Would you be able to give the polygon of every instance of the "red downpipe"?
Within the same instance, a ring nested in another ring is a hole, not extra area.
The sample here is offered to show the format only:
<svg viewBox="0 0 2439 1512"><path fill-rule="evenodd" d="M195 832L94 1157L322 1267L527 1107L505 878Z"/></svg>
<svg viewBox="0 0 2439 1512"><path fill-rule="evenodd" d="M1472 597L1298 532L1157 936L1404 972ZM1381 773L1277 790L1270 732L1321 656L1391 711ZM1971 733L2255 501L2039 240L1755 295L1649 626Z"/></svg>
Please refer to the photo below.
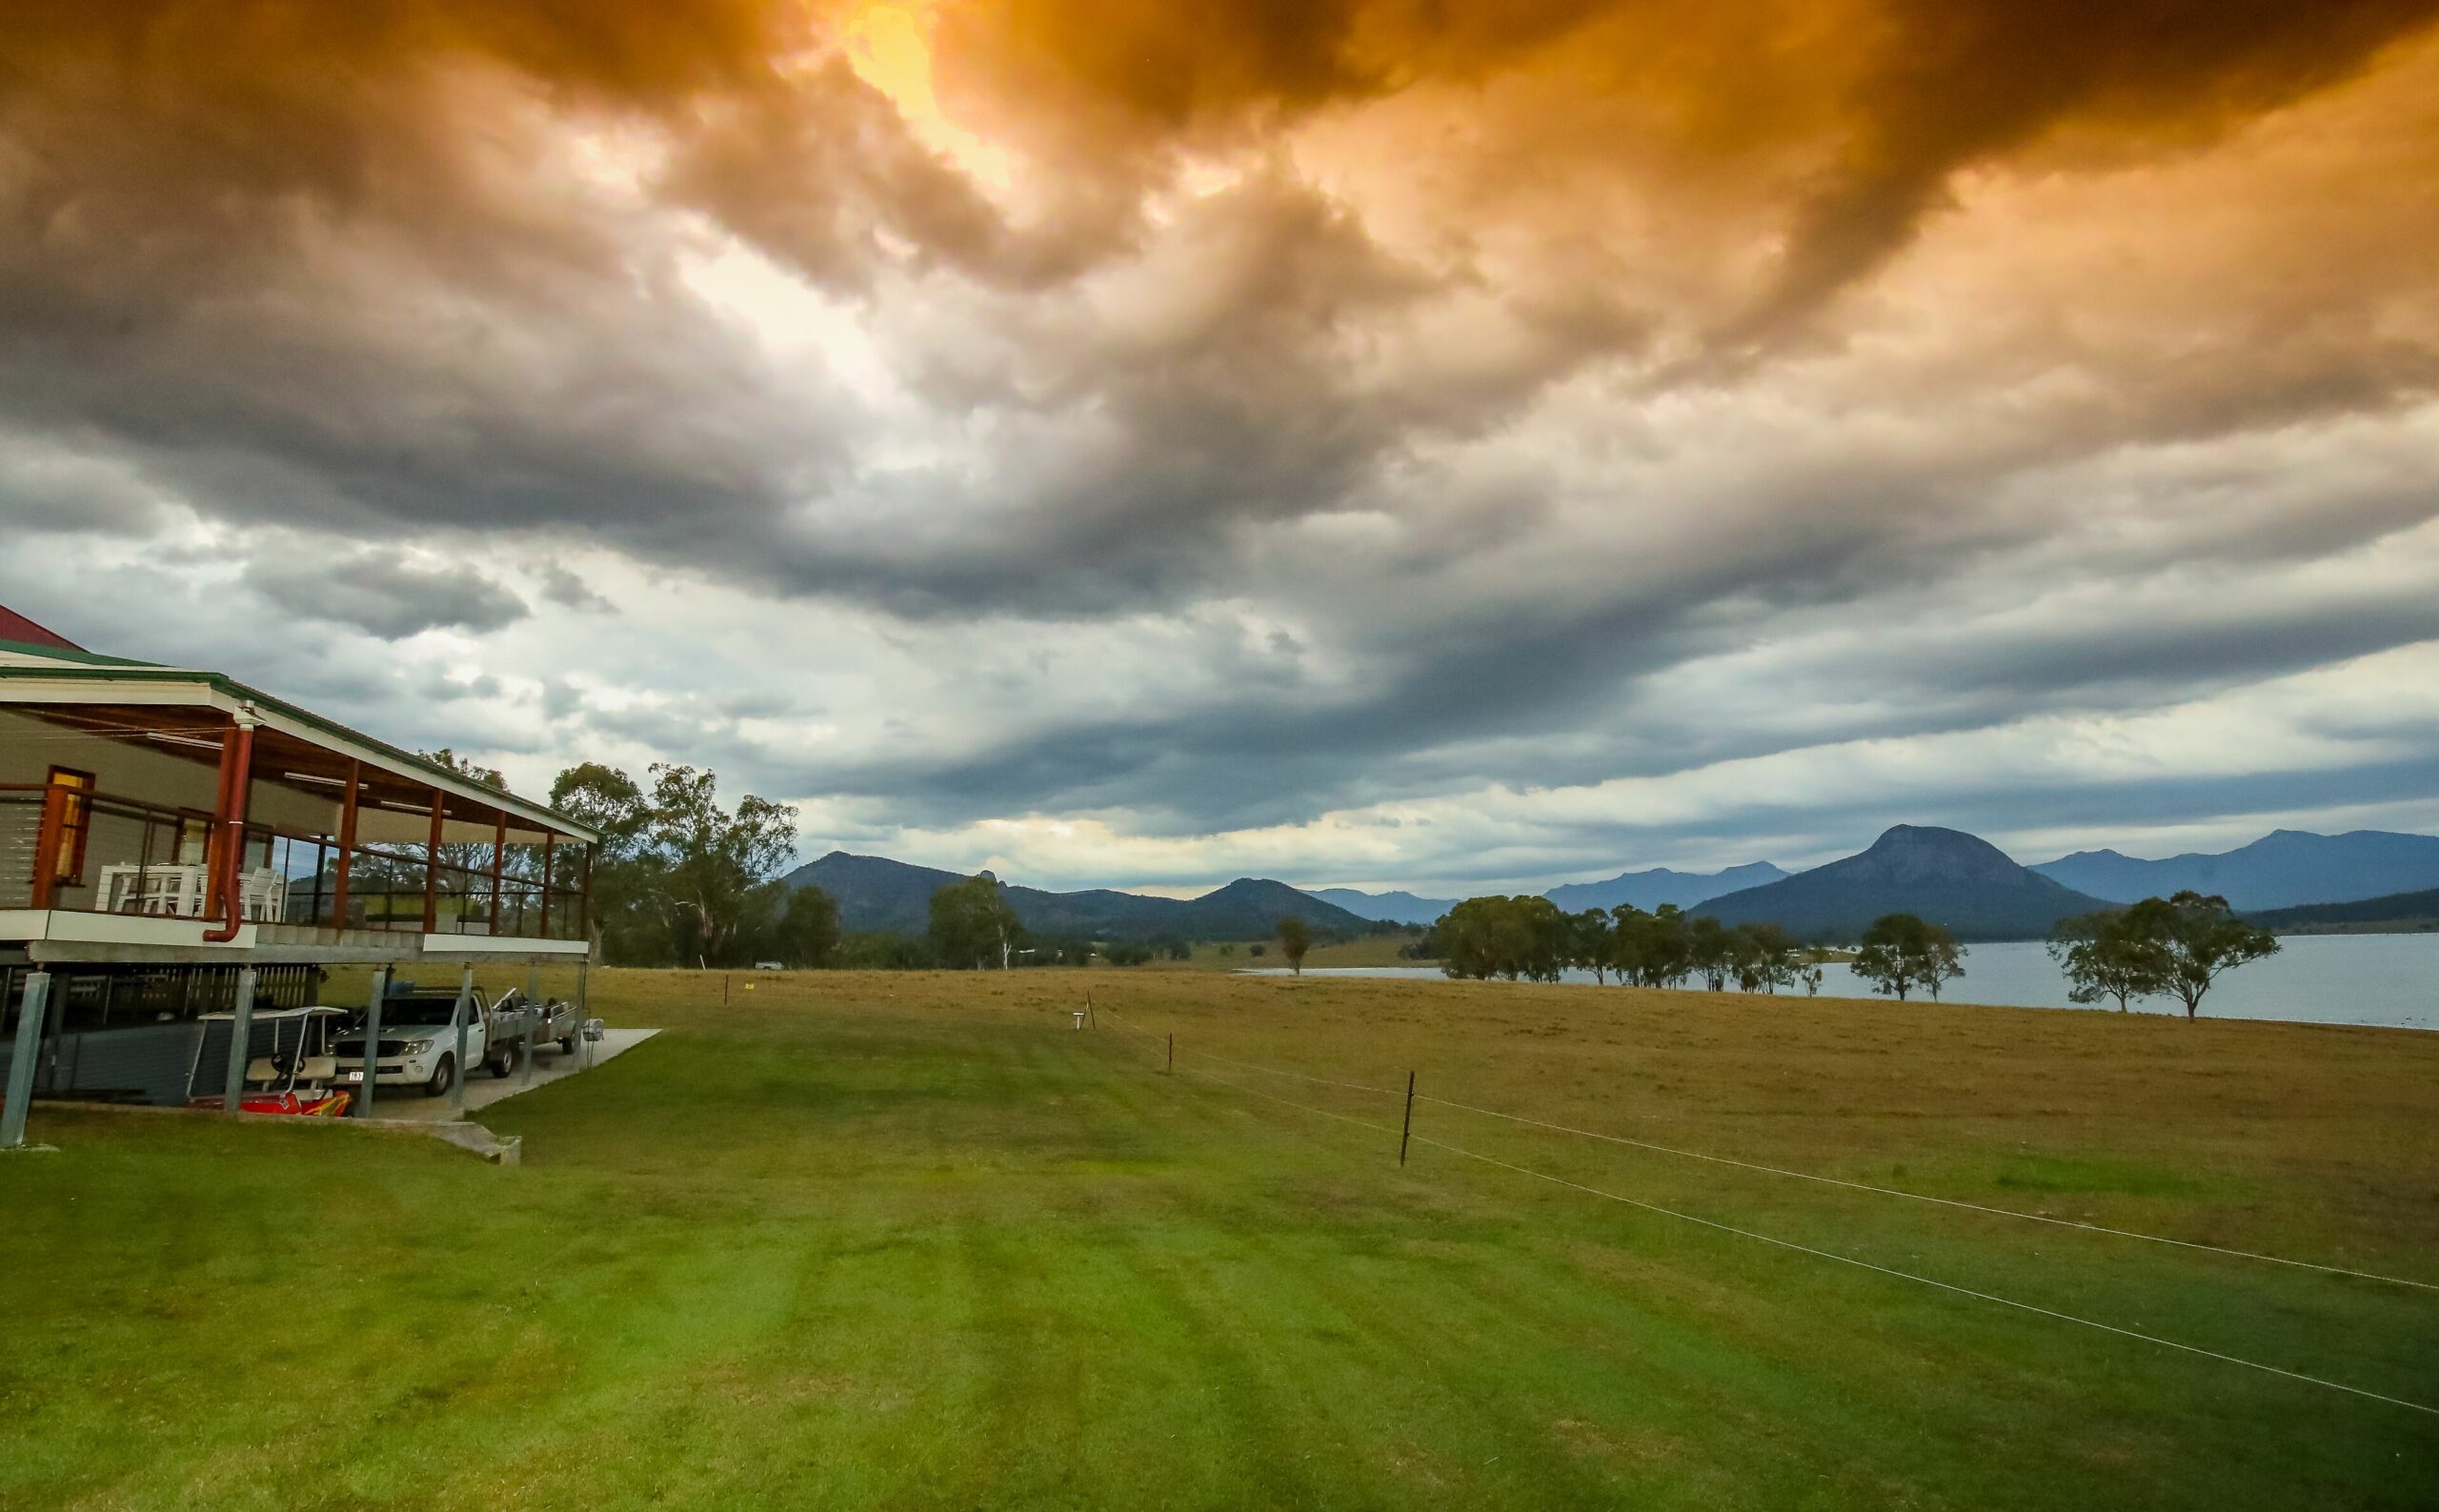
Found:
<svg viewBox="0 0 2439 1512"><path fill-rule="evenodd" d="M236 720L234 756L230 764L232 769L226 828L218 862L222 877L221 898L226 910L224 921L204 933L204 943L226 943L233 939L243 923L242 893L239 884L249 796L252 783L251 771L255 723L250 713L241 712Z"/></svg>
<svg viewBox="0 0 2439 1512"><path fill-rule="evenodd" d="M223 869L221 863L226 820L231 805L231 784L235 766L236 730L233 724L224 736L217 764L215 797L211 827L207 834L204 861L206 869L205 917L218 917L221 905L220 886Z"/></svg>

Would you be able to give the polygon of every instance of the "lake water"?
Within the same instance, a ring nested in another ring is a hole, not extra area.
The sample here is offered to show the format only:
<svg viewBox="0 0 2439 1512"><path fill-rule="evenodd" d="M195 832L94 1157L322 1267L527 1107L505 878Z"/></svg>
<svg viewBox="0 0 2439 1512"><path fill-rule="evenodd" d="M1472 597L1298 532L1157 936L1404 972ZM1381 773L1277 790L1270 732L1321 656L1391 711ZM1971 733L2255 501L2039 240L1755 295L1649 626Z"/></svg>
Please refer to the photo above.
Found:
<svg viewBox="0 0 2439 1512"><path fill-rule="evenodd" d="M2223 974L2202 1003L2204 1017L2439 1029L2439 934L2290 937L2279 954ZM2068 1001L2065 977L2040 941L1968 946L1964 978L1949 984L1945 1000L1989 1005L2086 1008ZM1446 979L1437 966L1309 969L1305 976ZM1873 991L1845 965L1825 965L1823 996L1871 997ZM2136 999L2134 1012L2183 1014L2182 1005L2172 998ZM1592 973L1567 972L1565 980L1593 984ZM1251 974L1284 975L1284 968L1267 968Z"/></svg>

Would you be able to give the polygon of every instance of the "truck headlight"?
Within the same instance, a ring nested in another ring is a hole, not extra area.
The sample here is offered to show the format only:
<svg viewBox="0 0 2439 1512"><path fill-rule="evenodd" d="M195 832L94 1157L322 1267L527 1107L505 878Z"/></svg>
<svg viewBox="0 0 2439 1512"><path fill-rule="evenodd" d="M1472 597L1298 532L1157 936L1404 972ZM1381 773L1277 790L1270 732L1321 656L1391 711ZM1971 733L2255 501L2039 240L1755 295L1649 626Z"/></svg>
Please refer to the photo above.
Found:
<svg viewBox="0 0 2439 1512"><path fill-rule="evenodd" d="M405 1041L402 1047L405 1057L419 1057L430 1053L437 1042L436 1038L427 1038Z"/></svg>

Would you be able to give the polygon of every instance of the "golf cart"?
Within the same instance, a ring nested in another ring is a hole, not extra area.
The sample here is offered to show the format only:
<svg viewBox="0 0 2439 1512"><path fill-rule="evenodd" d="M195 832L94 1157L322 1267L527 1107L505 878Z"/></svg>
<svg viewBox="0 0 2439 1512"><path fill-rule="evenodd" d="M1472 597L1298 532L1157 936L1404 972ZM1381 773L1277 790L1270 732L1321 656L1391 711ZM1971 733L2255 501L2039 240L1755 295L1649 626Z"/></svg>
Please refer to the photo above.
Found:
<svg viewBox="0 0 2439 1512"><path fill-rule="evenodd" d="M343 1026L351 1016L344 1010L324 1005L253 1013L252 1023L271 1025L272 1043L270 1054L253 1057L246 1066L239 1106L242 1112L291 1116L336 1118L344 1116L354 1098L350 1090L333 1085L339 1074L330 1039L335 1026ZM215 1095L190 1099L191 1108L220 1108L225 1099ZM222 1012L202 1016L207 1022L225 1022L234 1031L234 1014Z"/></svg>

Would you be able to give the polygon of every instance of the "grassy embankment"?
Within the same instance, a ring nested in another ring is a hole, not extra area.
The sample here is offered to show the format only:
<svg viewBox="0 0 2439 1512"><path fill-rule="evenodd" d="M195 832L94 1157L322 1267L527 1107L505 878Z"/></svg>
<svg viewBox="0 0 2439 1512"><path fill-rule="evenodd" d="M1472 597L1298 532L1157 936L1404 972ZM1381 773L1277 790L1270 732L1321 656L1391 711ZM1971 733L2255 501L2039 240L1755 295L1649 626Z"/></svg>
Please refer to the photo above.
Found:
<svg viewBox="0 0 2439 1512"><path fill-rule="evenodd" d="M720 1009L715 974L598 973L596 1010L671 1032L596 1072L500 1105L485 1120L526 1140L527 1166L494 1170L433 1143L356 1131L38 1108L33 1132L63 1151L0 1161L0 1507L625 1507L2427 1506L2439 1481L2439 1421L2404 1410L1793 1254L1420 1147L1401 1173L1393 1135L1314 1116L1193 1075L1162 1077L1140 1040L1067 1027L1080 994L1183 1047L1386 1086L1417 1069L1424 1091L1669 1143L1927 1192L2439 1281L2439 1037L2076 1013L1590 990L1108 972L758 978ZM1544 1133L1425 1103L1416 1132L1596 1186L1895 1267L2423 1401L2439 1395L2439 1296L1789 1180ZM1393 1126L1394 1099L1267 1081L1260 1090Z"/></svg>

